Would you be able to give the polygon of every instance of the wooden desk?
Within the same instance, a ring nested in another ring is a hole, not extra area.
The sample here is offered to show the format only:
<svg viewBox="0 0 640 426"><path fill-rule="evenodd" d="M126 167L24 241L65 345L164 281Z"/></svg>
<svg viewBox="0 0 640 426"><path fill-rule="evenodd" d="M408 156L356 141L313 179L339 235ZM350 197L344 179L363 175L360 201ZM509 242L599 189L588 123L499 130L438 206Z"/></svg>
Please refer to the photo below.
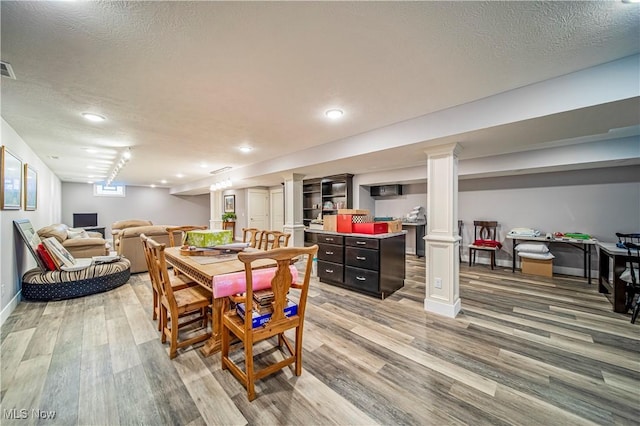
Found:
<svg viewBox="0 0 640 426"><path fill-rule="evenodd" d="M627 313L626 298L626 283L620 279L620 276L625 269L629 258L627 250L617 247L615 243L598 243L599 253L599 269L598 273L599 289L599 293L604 293L612 304L614 312ZM610 271L610 260L613 260L613 275L612 280L609 279Z"/></svg>
<svg viewBox="0 0 640 426"><path fill-rule="evenodd" d="M519 241L531 241L555 244L566 244L579 249L583 252L583 261L584 277L588 279L588 283L591 284L591 247L597 243L597 240L593 239L584 240L574 239L548 239L544 237L530 237L507 235L507 239L513 240L512 255L512 272L515 272L517 258L515 249Z"/></svg>
<svg viewBox="0 0 640 426"><path fill-rule="evenodd" d="M244 264L236 258L229 260L207 264L201 264L194 260L194 256L184 256L180 254L180 247L169 247L165 249L165 254L167 262L179 271L192 279L197 283L210 291L214 291L212 285L214 276L236 272L244 271ZM213 293L213 303L211 323L212 331L212 336L205 344L202 350L203 355L208 356L220 350L221 346L221 320L225 302L224 304L225 297L217 297ZM277 266L275 262L269 259L264 259L253 262L253 268ZM206 256L199 256L198 257L203 258Z"/></svg>

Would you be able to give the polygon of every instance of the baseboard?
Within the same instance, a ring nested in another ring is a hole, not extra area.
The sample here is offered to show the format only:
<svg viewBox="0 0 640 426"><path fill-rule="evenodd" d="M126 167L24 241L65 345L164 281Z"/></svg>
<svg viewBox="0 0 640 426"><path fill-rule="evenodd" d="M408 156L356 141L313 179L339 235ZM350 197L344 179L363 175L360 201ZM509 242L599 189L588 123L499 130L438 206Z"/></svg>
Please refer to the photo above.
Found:
<svg viewBox="0 0 640 426"><path fill-rule="evenodd" d="M11 300L0 313L0 327L3 325L6 320L15 309L21 299L21 289Z"/></svg>
<svg viewBox="0 0 640 426"><path fill-rule="evenodd" d="M459 297L453 304L444 303L430 298L425 298L424 303L424 307L425 311L432 313L450 318L455 318L461 308L461 301Z"/></svg>
<svg viewBox="0 0 640 426"><path fill-rule="evenodd" d="M553 265L553 273L558 274L577 277L583 277L585 271L581 268L569 267ZM505 268L512 269L512 264L511 260L500 259L496 259L496 266L501 268ZM488 266L490 265L488 258L481 258L477 257L475 264L480 264ZM598 270L592 270L591 272L592 284L593 280L598 278ZM468 256L463 256L461 259L461 263L468 265ZM517 266L515 271L520 271L519 267Z"/></svg>

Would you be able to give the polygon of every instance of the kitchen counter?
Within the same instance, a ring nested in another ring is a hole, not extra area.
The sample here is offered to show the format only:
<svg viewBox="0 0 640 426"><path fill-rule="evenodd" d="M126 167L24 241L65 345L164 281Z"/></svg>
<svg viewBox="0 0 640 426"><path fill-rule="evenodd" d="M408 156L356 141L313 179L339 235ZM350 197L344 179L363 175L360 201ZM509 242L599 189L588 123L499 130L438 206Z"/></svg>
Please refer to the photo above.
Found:
<svg viewBox="0 0 640 426"><path fill-rule="evenodd" d="M407 233L406 231L402 231L390 233L376 234L349 233L345 233L333 231L329 231L316 229L305 229L305 232L332 235L346 236L361 237L381 239L394 237L396 236L403 235Z"/></svg>

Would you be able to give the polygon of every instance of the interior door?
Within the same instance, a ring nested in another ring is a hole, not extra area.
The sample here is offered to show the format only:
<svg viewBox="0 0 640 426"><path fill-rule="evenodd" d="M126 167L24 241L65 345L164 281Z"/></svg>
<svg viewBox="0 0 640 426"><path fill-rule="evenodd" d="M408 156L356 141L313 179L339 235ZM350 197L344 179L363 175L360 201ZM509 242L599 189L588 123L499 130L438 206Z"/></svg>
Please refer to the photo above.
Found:
<svg viewBox="0 0 640 426"><path fill-rule="evenodd" d="M248 227L253 227L262 230L269 229L270 224L269 217L269 194L267 190L259 189L248 189L248 204L247 208L248 214Z"/></svg>
<svg viewBox="0 0 640 426"><path fill-rule="evenodd" d="M270 203L271 225L271 230L283 231L284 221L284 195L282 189L270 190Z"/></svg>

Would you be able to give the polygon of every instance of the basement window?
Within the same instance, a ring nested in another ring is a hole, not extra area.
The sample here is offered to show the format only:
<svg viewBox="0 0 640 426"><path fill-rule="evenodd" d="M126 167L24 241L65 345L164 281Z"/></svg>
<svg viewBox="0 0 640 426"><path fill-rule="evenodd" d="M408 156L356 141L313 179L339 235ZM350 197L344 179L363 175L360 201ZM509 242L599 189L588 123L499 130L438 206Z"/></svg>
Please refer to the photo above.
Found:
<svg viewBox="0 0 640 426"><path fill-rule="evenodd" d="M109 185L109 186L101 184L94 184L94 196L117 197L126 197L125 189L125 185Z"/></svg>

